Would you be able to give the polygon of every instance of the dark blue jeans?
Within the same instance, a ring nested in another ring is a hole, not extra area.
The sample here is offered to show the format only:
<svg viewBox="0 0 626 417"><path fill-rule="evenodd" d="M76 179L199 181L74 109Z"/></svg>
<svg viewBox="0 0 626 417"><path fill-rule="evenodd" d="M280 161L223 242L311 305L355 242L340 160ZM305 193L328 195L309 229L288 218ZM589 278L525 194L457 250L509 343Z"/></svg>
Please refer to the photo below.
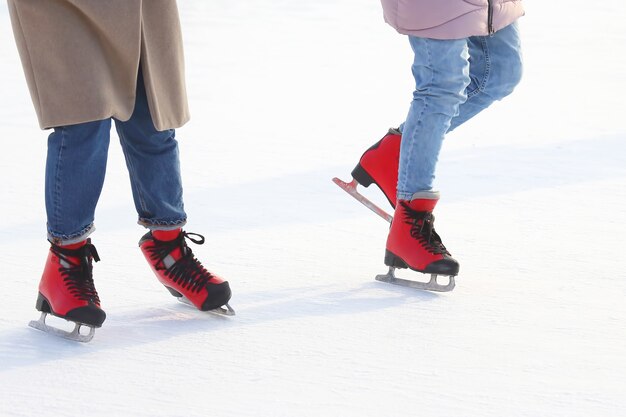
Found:
<svg viewBox="0 0 626 417"><path fill-rule="evenodd" d="M104 181L110 137L111 119L58 127L49 135L45 182L45 195L48 237L50 241L59 244L69 244L85 240L94 230L94 214ZM149 111L143 79L140 73L138 81L136 102L134 111L129 121L114 120L128 167L135 206L139 216L138 223L152 230L170 230L183 226L187 220L183 205L178 146L174 130L156 131Z"/></svg>

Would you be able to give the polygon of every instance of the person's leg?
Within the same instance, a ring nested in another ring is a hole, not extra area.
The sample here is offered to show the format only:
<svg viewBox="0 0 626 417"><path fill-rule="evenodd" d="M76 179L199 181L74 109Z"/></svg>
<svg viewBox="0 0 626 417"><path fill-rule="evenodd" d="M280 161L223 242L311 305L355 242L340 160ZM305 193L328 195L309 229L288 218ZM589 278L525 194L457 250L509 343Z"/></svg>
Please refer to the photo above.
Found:
<svg viewBox="0 0 626 417"><path fill-rule="evenodd" d="M452 118L448 132L453 130L489 106L495 101L501 99L511 93L520 80L522 71L522 64L520 46L520 37L517 22L487 37L471 37L467 39L469 51L469 73L471 82L466 89L467 100L459 106L459 114ZM393 129L380 141L365 151L352 173L353 178L360 184L366 187L374 183L384 192L391 204L395 208L398 178L399 151L401 139L400 133L405 128L403 123L398 130Z"/></svg>
<svg viewBox="0 0 626 417"><path fill-rule="evenodd" d="M51 242L60 245L73 244L84 240L95 230L93 225L96 205L100 196L105 176L110 133L110 119L68 126L57 127L49 137L45 176L45 201L46 205L48 238Z"/></svg>
<svg viewBox="0 0 626 417"><path fill-rule="evenodd" d="M105 175L110 133L110 119L55 128L48 140L48 151L46 165L45 186L48 238L51 244L39 287L36 309L43 313L39 321L30 322L31 326L44 331L55 333L74 340L87 341L93 337L93 328L101 326L107 316L101 307L92 274L92 263L99 260L98 253L88 237L94 230L94 213L102 188ZM49 313L77 323L72 333L52 328L45 323L45 316ZM82 335L77 331L82 324L92 328L90 335Z"/></svg>
<svg viewBox="0 0 626 417"><path fill-rule="evenodd" d="M448 132L453 130L488 107L495 101L500 100L509 95L521 80L522 72L522 66L521 45L518 24L514 23L489 36L478 36L468 38L470 71L471 84L466 89L467 100L460 106L458 115L452 119Z"/></svg>
<svg viewBox="0 0 626 417"><path fill-rule="evenodd" d="M115 121L116 127L125 158L130 177L131 185L135 206L139 216L139 223L151 229L159 229L164 230L181 228L186 222L186 215L183 202L183 191L180 170L178 144L175 138L175 130L156 131L149 110L143 79L140 72L138 81L136 101L134 112L128 121Z"/></svg>
<svg viewBox="0 0 626 417"><path fill-rule="evenodd" d="M382 280L394 283L393 268L410 268L416 271L438 275L456 276L460 265L450 254L435 231L433 212L440 194L431 190L436 165L444 136L449 129L452 118L458 114L459 106L466 100L465 91L470 82L467 40L439 40L410 37L410 42L415 54L413 69L416 86L408 116L402 128L398 177L397 203L386 244L385 263L391 270ZM427 290L448 291L455 287L451 277L448 285L441 285L436 282L410 284Z"/></svg>
<svg viewBox="0 0 626 417"><path fill-rule="evenodd" d="M402 136L398 176L397 199L408 200L417 192L431 190L436 165L444 136L449 129L452 118L458 114L459 106L466 100L465 91L470 82L467 40L437 40L409 36L410 43L416 56L412 68L416 86L408 115L402 127Z"/></svg>
<svg viewBox="0 0 626 417"><path fill-rule="evenodd" d="M143 79L140 72L138 82L135 108L130 120L123 122L115 120L130 176L132 189L140 224L151 230L140 239L139 245L145 257L159 281L176 297L193 305L203 311L216 309L227 304L231 296L231 291L228 282L209 272L195 257L191 249L186 243L186 239L198 244L204 243L204 237L193 233L188 233L182 230L187 218L183 203L178 147L174 130L156 131L149 111Z"/></svg>

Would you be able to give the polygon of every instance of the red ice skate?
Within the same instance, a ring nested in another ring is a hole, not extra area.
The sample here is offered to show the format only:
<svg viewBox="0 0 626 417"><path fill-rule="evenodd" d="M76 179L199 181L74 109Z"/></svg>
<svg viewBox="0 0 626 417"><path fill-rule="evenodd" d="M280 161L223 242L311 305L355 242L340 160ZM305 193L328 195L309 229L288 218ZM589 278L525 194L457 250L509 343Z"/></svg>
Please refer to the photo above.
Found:
<svg viewBox="0 0 626 417"><path fill-rule="evenodd" d="M185 238L197 244L204 244L204 237L198 234L185 232L180 229L169 231L157 231L149 232L143 236L139 242L140 248L158 279L167 289L174 296L180 301L193 306L202 311L211 311L226 315L234 315L234 310L227 304L231 297L231 292L228 282L206 270L193 254L191 249L186 245Z"/></svg>
<svg viewBox="0 0 626 417"><path fill-rule="evenodd" d="M364 152L359 162L353 170L351 174L353 178L352 182L346 183L336 178L333 179L334 182L360 202L386 220L391 222L392 217L382 209L376 205L357 191L358 184L368 188L372 183L377 185L394 209L396 205L396 194L398 177L399 157L401 138L401 134L399 130L395 129L390 129L384 137Z"/></svg>
<svg viewBox="0 0 626 417"><path fill-rule="evenodd" d="M29 323L30 326L59 336L78 341L87 342L92 339L96 328L101 326L107 316L101 308L99 297L95 288L92 273L92 261L100 261L99 257L95 247L89 239L79 243L63 246L51 245L42 278L39 285L39 292L36 304L36 309L42 312L40 319ZM69 332L49 326L44 322L48 313L75 323L74 331ZM79 332L82 325L90 329L89 334L84 335Z"/></svg>
<svg viewBox="0 0 626 417"><path fill-rule="evenodd" d="M359 162L350 175L362 186L367 187L373 183L383 192L393 208L396 206L396 194L398 178L399 155L401 140L401 134L399 130L395 129L390 129L388 133L380 140L366 151L361 157Z"/></svg>
<svg viewBox="0 0 626 417"><path fill-rule="evenodd" d="M454 277L458 274L459 264L450 254L443 244L439 236L434 229L434 217L432 212L439 198L438 193L432 192L422 192L415 195L411 201L399 200L396 209L386 245L385 264L390 267L388 274L376 276L376 280L433 291L450 291L455 287ZM394 268L409 268L415 271L431 274L431 281L427 283L397 279L394 274ZM448 285L441 285L437 283L437 275L450 276Z"/></svg>

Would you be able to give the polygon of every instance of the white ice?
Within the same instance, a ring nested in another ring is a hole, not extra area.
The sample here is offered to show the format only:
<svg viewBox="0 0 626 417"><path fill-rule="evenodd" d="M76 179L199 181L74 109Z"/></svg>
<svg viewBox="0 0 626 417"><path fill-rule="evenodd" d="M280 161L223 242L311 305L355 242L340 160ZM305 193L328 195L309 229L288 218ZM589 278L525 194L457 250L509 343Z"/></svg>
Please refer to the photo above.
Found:
<svg viewBox="0 0 626 417"><path fill-rule="evenodd" d="M89 344L73 343L26 327L39 314L33 309L46 252L43 180L47 132L39 131L10 27L6 3L0 3L0 125L2 129L0 230L0 416L273 416L568 417L616 417L626 415L626 275L623 257L626 226L626 30L626 4L621 0L594 2L575 0L526 1L527 15L521 20L525 53L525 77L516 92L450 135L443 146L436 183L443 196L437 209L437 230L462 266L455 291L443 295L376 283L373 276L386 271L383 261L387 224L331 183L333 175L346 179L361 153L405 117L412 91L409 42L384 24L378 0L287 1L283 0L180 0L192 121L179 132L189 231L205 234L208 243L192 248L208 268L230 280L237 317L223 318L197 312L177 302L153 277L136 245L144 230L137 225L126 169L117 139L113 137L105 187L97 210L95 244L103 261L95 265L95 279L108 319ZM374 189L367 194L385 204Z"/></svg>

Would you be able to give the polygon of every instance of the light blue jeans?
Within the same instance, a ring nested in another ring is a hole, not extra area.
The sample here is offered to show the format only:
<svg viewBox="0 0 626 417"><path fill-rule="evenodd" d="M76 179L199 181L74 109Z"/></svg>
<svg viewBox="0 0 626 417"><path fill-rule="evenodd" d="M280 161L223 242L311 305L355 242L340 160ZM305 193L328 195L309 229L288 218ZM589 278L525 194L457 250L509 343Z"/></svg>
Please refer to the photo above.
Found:
<svg viewBox="0 0 626 417"><path fill-rule="evenodd" d="M110 138L111 118L74 125L57 127L49 137L45 181L45 197L47 216L48 239L55 244L69 244L82 241L94 231L94 217L96 207L104 182ZM128 168L135 207L139 215L139 223L151 229L169 230L185 225L186 217L183 204L178 147L174 130L156 131L149 110L142 75L139 75L135 108L129 121L114 120Z"/></svg>
<svg viewBox="0 0 626 417"><path fill-rule="evenodd" d="M412 70L416 85L406 122L399 127L402 133L397 194L398 199L409 200L417 192L432 190L435 169L445 134L456 128L492 104L510 94L521 79L522 67L520 40L518 25L514 23L490 36L480 36L457 40L439 40L409 36L410 43L415 55Z"/></svg>

